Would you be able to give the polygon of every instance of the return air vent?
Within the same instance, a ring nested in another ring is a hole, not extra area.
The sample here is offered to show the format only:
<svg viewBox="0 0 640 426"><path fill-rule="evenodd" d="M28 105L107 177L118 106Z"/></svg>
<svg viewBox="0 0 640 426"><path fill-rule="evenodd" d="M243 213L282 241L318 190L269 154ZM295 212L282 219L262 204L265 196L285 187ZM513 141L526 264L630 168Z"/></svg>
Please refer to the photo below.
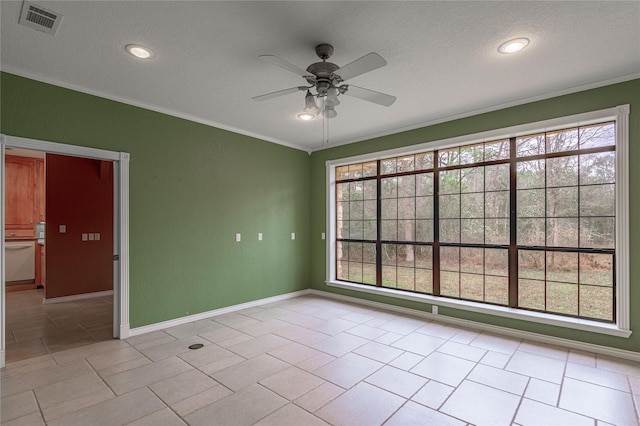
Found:
<svg viewBox="0 0 640 426"><path fill-rule="evenodd" d="M28 1L24 1L20 18L19 23L27 27L55 36L60 23L63 19L63 15L44 8Z"/></svg>

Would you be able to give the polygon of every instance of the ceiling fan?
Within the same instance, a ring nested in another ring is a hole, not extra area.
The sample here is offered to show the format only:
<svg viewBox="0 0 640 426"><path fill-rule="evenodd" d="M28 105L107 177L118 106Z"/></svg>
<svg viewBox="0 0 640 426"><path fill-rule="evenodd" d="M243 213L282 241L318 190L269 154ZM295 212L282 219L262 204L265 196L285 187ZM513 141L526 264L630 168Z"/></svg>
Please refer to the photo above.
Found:
<svg viewBox="0 0 640 426"><path fill-rule="evenodd" d="M298 86L254 97L252 99L256 101L263 101L300 91L306 91L304 109L297 117L303 120L315 119L320 112L325 118L333 118L338 115L334 107L340 104L339 95L348 95L384 106L391 106L395 101L397 97L349 84L342 84L343 82L386 65L387 63L380 55L372 52L342 67L327 61L333 53L334 49L332 45L324 43L316 46L315 51L317 55L322 61L311 64L305 70L283 59L273 55L261 55L260 58L279 66L304 78L309 85L303 86ZM322 100L322 109L317 106L316 99Z"/></svg>

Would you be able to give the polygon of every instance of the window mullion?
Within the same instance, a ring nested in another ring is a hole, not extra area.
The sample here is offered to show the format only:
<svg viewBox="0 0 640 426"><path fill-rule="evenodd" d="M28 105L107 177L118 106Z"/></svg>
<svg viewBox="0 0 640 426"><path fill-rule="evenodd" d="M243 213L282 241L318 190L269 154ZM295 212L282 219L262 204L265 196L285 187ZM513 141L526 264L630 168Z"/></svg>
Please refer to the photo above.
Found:
<svg viewBox="0 0 640 426"><path fill-rule="evenodd" d="M509 231L510 239L508 257L508 261L509 275L508 279L509 297L509 306L513 308L518 307L518 260L517 237L517 164L516 139L514 136L510 141L510 208Z"/></svg>
<svg viewBox="0 0 640 426"><path fill-rule="evenodd" d="M381 231L382 227L381 214L382 209L381 188L382 188L381 181L381 161L377 159L377 168L376 185L377 189L376 206L376 286L381 287L382 285L382 256Z"/></svg>
<svg viewBox="0 0 640 426"><path fill-rule="evenodd" d="M433 241L432 258L433 278L433 295L440 296L440 257L439 214L439 164L438 160L439 156L439 151L435 149L434 154L433 183L433 192Z"/></svg>

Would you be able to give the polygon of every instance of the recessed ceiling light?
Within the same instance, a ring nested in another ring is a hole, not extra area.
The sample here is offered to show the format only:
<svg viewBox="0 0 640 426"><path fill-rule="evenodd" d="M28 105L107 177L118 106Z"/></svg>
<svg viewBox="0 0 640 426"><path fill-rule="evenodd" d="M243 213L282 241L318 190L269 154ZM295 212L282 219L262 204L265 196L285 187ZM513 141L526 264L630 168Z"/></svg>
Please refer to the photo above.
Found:
<svg viewBox="0 0 640 426"><path fill-rule="evenodd" d="M155 55L153 50L144 46L136 44L128 44L125 48L130 54L140 59L152 59Z"/></svg>
<svg viewBox="0 0 640 426"><path fill-rule="evenodd" d="M529 43L529 39L525 38L517 38L508 41L502 44L498 49L499 52L503 54L510 54L515 53L525 48Z"/></svg>

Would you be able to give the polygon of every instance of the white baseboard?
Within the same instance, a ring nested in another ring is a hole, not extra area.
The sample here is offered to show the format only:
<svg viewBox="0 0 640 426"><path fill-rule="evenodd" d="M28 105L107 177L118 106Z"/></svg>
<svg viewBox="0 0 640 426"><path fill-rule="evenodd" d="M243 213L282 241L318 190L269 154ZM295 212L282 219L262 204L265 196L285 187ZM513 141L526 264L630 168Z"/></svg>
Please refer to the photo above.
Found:
<svg viewBox="0 0 640 426"><path fill-rule="evenodd" d="M48 298L43 299L43 304L50 304L67 302L93 298L106 296L113 295L113 290L108 290L106 291L94 292L60 297L54 298Z"/></svg>
<svg viewBox="0 0 640 426"><path fill-rule="evenodd" d="M349 296L312 289L310 289L309 294L345 301L400 313L425 318L431 320L449 323L473 329L490 332L496 334L539 342L546 344L558 346L610 356L640 362L640 352L636 352L578 341L498 326L447 316L427 312Z"/></svg>
<svg viewBox="0 0 640 426"><path fill-rule="evenodd" d="M240 310L297 297L308 294L312 291L307 289L266 298L231 306L217 309L174 319L139 327L128 329L128 337L147 333L181 325L192 322L210 318L216 316L225 314Z"/></svg>

